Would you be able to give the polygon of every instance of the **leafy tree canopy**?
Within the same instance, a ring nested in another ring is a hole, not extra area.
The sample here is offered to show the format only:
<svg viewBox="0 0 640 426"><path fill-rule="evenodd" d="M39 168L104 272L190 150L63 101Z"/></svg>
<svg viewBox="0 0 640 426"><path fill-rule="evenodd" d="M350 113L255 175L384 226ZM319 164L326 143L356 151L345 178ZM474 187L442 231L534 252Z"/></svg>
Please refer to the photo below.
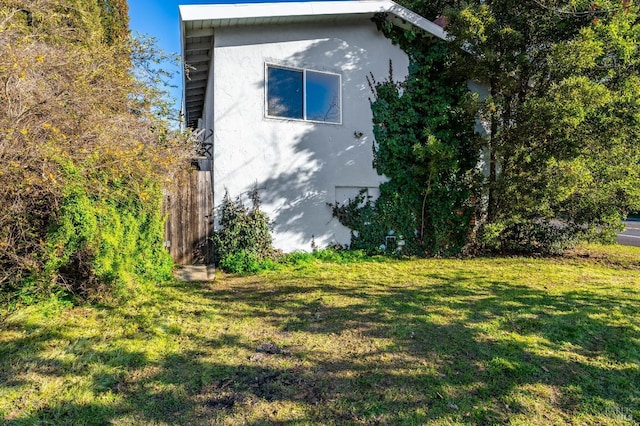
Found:
<svg viewBox="0 0 640 426"><path fill-rule="evenodd" d="M461 7L447 9L448 31L459 52L458 62L469 77L485 82L489 89L481 111L491 130L487 143L490 159L488 186L488 220L506 226L523 222L559 220L568 225L615 230L628 211L640 207L640 191L638 183L640 152L638 145L639 118L638 100L640 28L638 18L638 5L629 1L571 2L536 0L522 1L499 0L483 2L470 2Z"/></svg>
<svg viewBox="0 0 640 426"><path fill-rule="evenodd" d="M465 236L475 237L469 220L475 204L480 226L476 247L523 251L558 251L575 239L596 235L610 241L628 212L640 208L639 82L640 40L639 4L628 0L587 1L539 0L429 1L404 0L403 5L445 25L451 40L444 45L413 31L401 30L377 18L380 29L409 54L412 63L408 79L397 83L391 78L371 85L375 95L372 105L376 143L374 147L375 167L390 179L381 189L381 197L375 205L360 198L344 206L334 206L335 215L355 231L355 245L373 233L377 242L383 230L373 231L372 222L389 228L389 217L401 218L405 235L415 232L418 252L438 254L446 247L461 247ZM473 122L465 118L472 109L466 86L472 80L481 88L477 102L477 118L486 130L482 145L471 133ZM485 175L482 192L477 190L474 166L480 152Z"/></svg>

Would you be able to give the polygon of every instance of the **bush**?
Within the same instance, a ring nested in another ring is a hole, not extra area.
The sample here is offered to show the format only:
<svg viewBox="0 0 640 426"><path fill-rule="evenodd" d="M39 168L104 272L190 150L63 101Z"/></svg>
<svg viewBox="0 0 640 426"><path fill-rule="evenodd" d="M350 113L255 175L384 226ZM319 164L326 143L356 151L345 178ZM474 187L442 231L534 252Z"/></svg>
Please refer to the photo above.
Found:
<svg viewBox="0 0 640 426"><path fill-rule="evenodd" d="M42 267L32 271L33 282L30 291L43 294L63 292L86 299L100 298L108 294L116 294L136 277L152 280L166 280L171 276L172 262L167 251L162 248L164 220L161 209L162 194L157 184L151 181L136 182L149 196L149 200L144 202L120 185L111 185L110 190L98 195L91 193L89 181L81 176L73 165L66 165L65 182L59 208L46 231L41 257Z"/></svg>
<svg viewBox="0 0 640 426"><path fill-rule="evenodd" d="M369 259L365 251L361 250L338 250L331 248L320 250L313 252L313 257L322 261L341 264L357 263Z"/></svg>
<svg viewBox="0 0 640 426"><path fill-rule="evenodd" d="M40 297L58 293L86 298L101 298L140 279L162 279L168 276L172 264L162 246L163 220L161 212L162 185L171 184L190 152L186 137L170 132L165 118L158 116L162 102L161 92L133 77L132 66L139 61L153 61L153 55L140 55L146 47L130 39L127 28L126 2L122 0L95 2L80 0L58 1L46 0L38 1L14 0L0 7L0 79L3 83L0 101L0 133L0 272L0 304L19 297L24 301L35 301Z"/></svg>
<svg viewBox="0 0 640 426"><path fill-rule="evenodd" d="M409 197L392 182L386 182L380 186L380 197L374 202L365 198L364 192L343 204L330 204L334 217L351 230L350 250L362 250L370 255L383 254L395 256L404 255L457 255L468 243L471 230L471 222L474 206L463 198L467 195L433 185L432 196L417 202L415 197ZM421 212L425 213L421 221L419 217Z"/></svg>
<svg viewBox="0 0 640 426"><path fill-rule="evenodd" d="M584 235L584 231L574 226L550 223L538 220L507 223L497 222L484 224L479 231L478 244L482 251L499 252L505 254L525 254L558 255L577 243Z"/></svg>
<svg viewBox="0 0 640 426"><path fill-rule="evenodd" d="M279 265L296 266L306 266L316 264L319 262L324 262L342 264L350 264L375 259L369 256L362 250L348 250L332 248L326 248L310 252L298 251L286 254L277 259Z"/></svg>
<svg viewBox="0 0 640 426"><path fill-rule="evenodd" d="M278 264L273 259L259 259L255 254L242 249L241 251L229 254L221 259L218 265L220 268L226 272L236 274L253 274L265 270L274 270L278 268Z"/></svg>
<svg viewBox="0 0 640 426"><path fill-rule="evenodd" d="M260 210L260 201L257 187L252 190L250 198L253 206L246 208L240 199L232 200L227 190L218 211L219 227L214 233L213 237L214 255L216 263L223 270L234 273L254 273L261 269L260 263L273 260L276 253L272 245L272 239L269 227L269 220L266 214Z"/></svg>
<svg viewBox="0 0 640 426"><path fill-rule="evenodd" d="M401 30L396 31L377 17L379 28L395 43L405 50L411 59L408 76L401 82L394 81L392 63L386 79L377 82L372 74L368 80L372 92L371 107L375 140L372 145L374 160L373 165L378 173L389 179L380 186L380 196L375 202L365 199L362 194L344 205L332 205L334 216L353 232L350 248L365 250L368 254L382 253L396 256L401 254L435 256L460 254L468 243L473 229L472 219L480 189L481 176L478 169L480 138L474 133L477 98L468 91L466 79L452 73L450 65L451 54L447 43L426 38L415 39L415 34Z"/></svg>

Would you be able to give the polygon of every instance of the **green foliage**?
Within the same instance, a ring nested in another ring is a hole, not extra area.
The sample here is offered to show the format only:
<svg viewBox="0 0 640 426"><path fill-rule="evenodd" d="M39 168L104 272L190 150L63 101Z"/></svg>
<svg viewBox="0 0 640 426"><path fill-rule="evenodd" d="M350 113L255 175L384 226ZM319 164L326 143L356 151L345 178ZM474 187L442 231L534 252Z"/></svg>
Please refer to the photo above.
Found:
<svg viewBox="0 0 640 426"><path fill-rule="evenodd" d="M174 127L180 121L180 113L175 110L175 100L171 98L169 90L174 87L170 82L171 78L181 69L182 63L178 54L166 52L158 48L156 38L139 35L129 40L130 51L129 51L133 74L137 83L136 92L132 95L137 103L135 113L151 113L156 119L151 128L157 135L159 139L172 138L165 123L170 122Z"/></svg>
<svg viewBox="0 0 640 426"><path fill-rule="evenodd" d="M391 65L388 78L379 82L372 76L369 84L376 97L371 102L375 137L374 152L374 165L379 173L388 177L389 181L380 186L380 198L374 203L359 197L342 206L333 206L335 216L352 231L352 248L362 249L370 253L381 252L436 255L459 253L467 243L471 230L479 179L476 167L479 155L478 138L474 134L474 99L466 88L466 81L449 72L449 53L445 44L427 39L412 32L398 31L379 20L380 28L409 54L411 61L408 78L401 82L394 81Z"/></svg>
<svg viewBox="0 0 640 426"><path fill-rule="evenodd" d="M487 223L481 228L477 240L477 244L485 249L497 252L549 255L560 255L568 248L574 245L588 233L583 229L578 229L558 223L554 224L546 222L521 221L512 223L496 222Z"/></svg>
<svg viewBox="0 0 640 426"><path fill-rule="evenodd" d="M65 176L67 180L56 219L49 228L46 238L46 248L43 253L44 268L35 281L41 286L33 286L30 290L35 293L63 291L84 298L99 298L105 295L115 295L132 288L128 285L137 277L157 281L168 280L171 275L172 263L168 252L163 249L162 238L164 222L159 203L161 192L156 184L151 181L143 182L145 190L152 194L151 201L145 203L127 193L120 187L112 185L109 191L98 196L88 191L89 184L72 167L66 166L69 173Z"/></svg>
<svg viewBox="0 0 640 426"><path fill-rule="evenodd" d="M576 237L590 235L597 229L609 240L628 212L637 209L640 202L640 148L638 144L640 124L640 57L639 53L640 35L637 2L615 1L593 2L526 2L502 0L489 2L473 2L448 10L450 41L459 47L460 73L486 83L488 91L480 115L491 130L484 147L489 165L486 187L487 201L487 236L502 228L501 246L518 250L541 249L518 238L522 228L542 230L549 247L575 240L555 233L553 223L559 222Z"/></svg>
<svg viewBox="0 0 640 426"><path fill-rule="evenodd" d="M356 251L361 250L370 255L377 254L399 255L420 253L420 247L417 239L413 238L416 234L417 222L412 203L396 191L393 185L386 183L380 186L380 196L374 203L362 193L342 205L330 205L334 215L340 222L351 230L351 240L350 249Z"/></svg>
<svg viewBox="0 0 640 426"><path fill-rule="evenodd" d="M442 15L443 11L448 8L459 7L465 3L465 0L431 0L427 1L421 0L405 0L398 2L413 11L430 20L434 20Z"/></svg>
<svg viewBox="0 0 640 426"><path fill-rule="evenodd" d="M272 244L272 239L269 227L269 220L266 214L260 210L260 201L257 186L251 193L251 207L247 208L239 198L232 200L227 191L218 209L219 225L213 236L214 254L217 264L224 270L235 273L254 273L261 269L261 262L271 258L275 253Z"/></svg>
<svg viewBox="0 0 640 426"><path fill-rule="evenodd" d="M101 19L105 34L104 39L104 43L111 44L120 42L129 36L129 30L128 5L126 0L99 0L98 3L100 5L101 15Z"/></svg>
<svg viewBox="0 0 640 426"><path fill-rule="evenodd" d="M362 250L338 250L330 248L319 250L312 252L313 257L321 261L339 264L346 264L357 263L370 260Z"/></svg>
<svg viewBox="0 0 640 426"><path fill-rule="evenodd" d="M243 250L236 252L234 252L224 257L219 261L218 266L223 270L230 273L239 274L254 274L260 270L259 260L257 258L254 254Z"/></svg>
<svg viewBox="0 0 640 426"><path fill-rule="evenodd" d="M162 246L163 221L161 212L162 186L171 184L179 173L190 148L185 137L173 133L163 118L154 111L160 96L158 88L136 79L131 58L134 49L145 49L129 38L125 1L51 0L37 1L11 0L0 5L0 83L4 88L0 95L0 130L0 204L4 206L0 212L0 296L4 302L18 298L29 302L53 294L100 299L116 293L121 289L133 290L146 279L160 280L168 277L171 263Z"/></svg>
<svg viewBox="0 0 640 426"><path fill-rule="evenodd" d="M299 251L284 254L275 251L267 257L260 258L253 252L246 250L240 250L232 253L222 258L219 262L218 266L226 272L241 275L249 275L256 274L263 271L280 271L292 267L298 269L317 269L321 264L328 263L340 264L345 265L371 261L377 258L369 256L364 250L348 250L332 248L318 249L311 252Z"/></svg>
<svg viewBox="0 0 640 426"><path fill-rule="evenodd" d="M314 269L321 268L323 264L329 263L345 265L354 264L376 260L378 258L369 256L364 250L348 250L333 248L329 247L312 251L313 252L297 251L281 255L277 257L275 263L269 263L262 269L279 270L285 270L290 267L297 269Z"/></svg>

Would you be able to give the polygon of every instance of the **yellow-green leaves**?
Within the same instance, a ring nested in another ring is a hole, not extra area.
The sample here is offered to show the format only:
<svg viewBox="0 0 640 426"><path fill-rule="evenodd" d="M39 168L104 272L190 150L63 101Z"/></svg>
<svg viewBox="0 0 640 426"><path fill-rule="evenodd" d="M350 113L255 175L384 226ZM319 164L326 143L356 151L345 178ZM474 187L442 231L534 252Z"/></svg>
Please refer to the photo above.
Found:
<svg viewBox="0 0 640 426"><path fill-rule="evenodd" d="M162 248L161 185L174 183L188 153L186 138L174 134L166 123L153 111L161 97L156 89L136 80L130 71L134 42L128 38L126 2L122 0L11 0L0 5L0 101L0 210L0 268L0 304L7 295L23 294L26 282L34 292L56 287L84 294L109 289L106 285L141 272L166 274L167 258Z"/></svg>

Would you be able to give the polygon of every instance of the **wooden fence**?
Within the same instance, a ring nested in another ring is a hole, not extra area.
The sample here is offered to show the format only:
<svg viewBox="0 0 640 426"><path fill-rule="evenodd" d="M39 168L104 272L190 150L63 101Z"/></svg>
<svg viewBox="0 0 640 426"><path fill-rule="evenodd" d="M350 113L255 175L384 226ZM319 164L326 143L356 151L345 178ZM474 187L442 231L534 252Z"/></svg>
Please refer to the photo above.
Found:
<svg viewBox="0 0 640 426"><path fill-rule="evenodd" d="M207 265L213 263L213 253L211 241L211 237L213 230L213 199L211 189L211 172L194 170L180 187L172 192L166 192L164 198L164 209L168 216L165 226L165 245L168 249L175 263L180 265L203 264Z"/></svg>

